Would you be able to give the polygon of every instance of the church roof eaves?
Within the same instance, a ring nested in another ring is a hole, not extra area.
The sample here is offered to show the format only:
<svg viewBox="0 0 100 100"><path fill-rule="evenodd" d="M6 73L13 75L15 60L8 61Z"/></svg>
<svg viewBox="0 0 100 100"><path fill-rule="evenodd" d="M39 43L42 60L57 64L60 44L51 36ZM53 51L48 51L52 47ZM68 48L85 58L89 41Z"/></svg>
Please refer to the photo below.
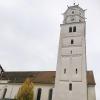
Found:
<svg viewBox="0 0 100 100"><path fill-rule="evenodd" d="M94 76L93 71L87 71L87 85L96 85L95 79Z"/></svg>
<svg viewBox="0 0 100 100"><path fill-rule="evenodd" d="M18 71L20 72L4 72L2 76L2 80L9 80L9 83L23 83L27 77L32 77L34 83L45 84L54 84L55 82L55 77L56 71L25 71L27 72L23 71ZM87 85L96 85L94 77L93 71L87 71Z"/></svg>

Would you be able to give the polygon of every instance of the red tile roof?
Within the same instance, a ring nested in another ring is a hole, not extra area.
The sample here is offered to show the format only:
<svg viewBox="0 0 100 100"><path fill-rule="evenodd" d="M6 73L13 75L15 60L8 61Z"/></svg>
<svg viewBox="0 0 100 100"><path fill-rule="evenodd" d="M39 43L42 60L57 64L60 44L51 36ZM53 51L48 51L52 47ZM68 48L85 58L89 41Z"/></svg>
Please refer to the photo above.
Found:
<svg viewBox="0 0 100 100"><path fill-rule="evenodd" d="M53 71L31 71L33 72L29 71L31 72L4 72L4 74L2 76L2 80L11 80L8 82L13 83L23 83L26 78L31 76L33 78L33 82L35 83L48 84L54 84L55 82L55 73L57 72ZM87 71L87 85L95 85L95 81L93 73L93 71Z"/></svg>
<svg viewBox="0 0 100 100"><path fill-rule="evenodd" d="M87 71L87 84L90 85L96 85L94 76L93 71Z"/></svg>

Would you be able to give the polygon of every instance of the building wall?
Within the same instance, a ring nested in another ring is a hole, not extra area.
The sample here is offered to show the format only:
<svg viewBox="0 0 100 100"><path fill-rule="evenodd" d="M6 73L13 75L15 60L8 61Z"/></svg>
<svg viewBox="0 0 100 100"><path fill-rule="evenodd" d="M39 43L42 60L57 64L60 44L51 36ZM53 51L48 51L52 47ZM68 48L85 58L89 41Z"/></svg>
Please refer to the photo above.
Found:
<svg viewBox="0 0 100 100"><path fill-rule="evenodd" d="M5 98L9 98L13 99L16 95L19 89L22 84L16 84L18 83L14 84L6 84L6 82L5 82L1 84L0 85L0 100L2 98L3 94L5 88L7 88L7 92L6 93ZM40 87L42 91L41 94L41 99L39 100L49 100L48 96L49 98L49 90L54 88L54 86L52 83L51 85L45 84L35 84L34 87L34 100L37 100L37 96L38 90ZM63 99L67 99L65 98L72 100L73 100L73 97L74 97L74 100L78 99L76 98L78 97L76 97L72 95L77 95L75 94L77 89L78 92L78 89L76 85L74 83L73 86L73 91L69 91L69 94L66 94L66 98L65 96L62 92L64 91L62 90L65 90L64 94L65 93L69 90L68 84L60 83L61 85L61 87L56 87L59 88L60 88L58 92L60 92L57 94L61 94L63 95L59 97L59 95L57 95L58 98L62 97ZM87 91L88 94L88 98L87 96L88 100L96 100L95 90L95 86L91 85L92 86L88 86L88 91L87 89L88 93ZM76 93L79 95L80 95L80 100L81 100L81 96L82 97L85 95L80 92ZM79 84L82 89L84 89L83 85L81 84ZM66 91L65 89L66 87Z"/></svg>
<svg viewBox="0 0 100 100"><path fill-rule="evenodd" d="M96 86L88 86L88 100L96 100L95 87Z"/></svg>
<svg viewBox="0 0 100 100"><path fill-rule="evenodd" d="M57 90L55 91L54 92L55 95L53 95L53 100L87 100L87 94L86 87L87 89L86 85L83 84L85 83L80 82L78 83L74 82L72 83L73 87L72 86L72 91L69 90L69 82L59 82L61 83L57 84L54 90ZM79 91L82 90L84 91Z"/></svg>
<svg viewBox="0 0 100 100"><path fill-rule="evenodd" d="M0 84L0 100L3 96L3 94L5 86L4 84Z"/></svg>
<svg viewBox="0 0 100 100"><path fill-rule="evenodd" d="M86 59L86 50L85 31L86 23L84 22L80 23L76 22L78 23L72 23L62 24L61 27L60 37L59 46L58 56L57 67L56 76L55 87L54 91L53 100L87 100L87 91L86 72L87 68ZM71 26L73 28L75 26L76 28L76 32L70 32L69 30ZM71 82L72 86L72 91L69 90L69 86ZM73 44L71 44L71 39L75 40ZM76 68L77 70L77 75L76 72ZM66 70L66 72L63 71Z"/></svg>
<svg viewBox="0 0 100 100"><path fill-rule="evenodd" d="M16 95L21 85L22 84L0 84L0 91L1 89L0 94L0 100L2 98L4 91L5 88L7 88L7 91L5 95L5 98L14 98Z"/></svg>
<svg viewBox="0 0 100 100"><path fill-rule="evenodd" d="M37 98L37 93L39 88L43 89L42 90L41 95L41 100L50 100L48 99L49 95L49 91L51 88L52 90L54 86L53 85L43 84L45 85L41 84L40 85L38 84L36 85L35 86L34 91L35 95L35 99L34 100L38 99Z"/></svg>
<svg viewBox="0 0 100 100"><path fill-rule="evenodd" d="M16 84L18 83L14 84L0 84L0 100L2 98L4 91L5 88L7 88L7 92L6 93L5 98L9 98L13 99L17 94L19 89L22 84ZM37 96L38 90L40 87L42 91L41 92L41 99L39 100L48 100L49 94L49 90L53 88L54 86L53 85L43 84L35 84L34 87L34 100L37 100Z"/></svg>
<svg viewBox="0 0 100 100"><path fill-rule="evenodd" d="M80 19L84 21L83 17L85 17L85 13L84 10L76 8L73 6L74 7L70 7L70 9L67 9L64 14L64 17L65 21L64 19L65 23L67 22L71 22L71 20L69 19L74 17L73 16L74 14L75 18L74 22L79 21L79 19L77 15L81 16ZM70 18L67 16L71 15L70 16ZM75 13L72 13L73 12Z"/></svg>

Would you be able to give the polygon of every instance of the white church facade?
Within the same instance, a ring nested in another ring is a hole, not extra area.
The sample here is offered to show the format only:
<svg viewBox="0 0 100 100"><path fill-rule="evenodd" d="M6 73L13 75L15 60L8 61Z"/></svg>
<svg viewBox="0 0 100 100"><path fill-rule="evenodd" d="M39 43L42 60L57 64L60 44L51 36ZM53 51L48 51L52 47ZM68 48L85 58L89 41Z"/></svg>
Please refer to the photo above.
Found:
<svg viewBox="0 0 100 100"><path fill-rule="evenodd" d="M59 47L58 56L57 67L55 83L55 86L53 100L89 100L88 94L87 92L88 90L86 74L87 76L86 52L86 29L85 14L85 10L84 10L77 5L73 4L75 5L73 6L68 7L68 8L63 15L64 15L64 20L62 25L61 23L61 29L60 36ZM93 99L92 97L91 100Z"/></svg>
<svg viewBox="0 0 100 100"><path fill-rule="evenodd" d="M87 71L86 54L86 29L85 14L85 10L84 10L77 5L75 5L68 7L68 8L63 15L64 15L64 17L63 24L61 24L61 28L59 44L58 56L57 65L57 70L55 71L41 71L21 72L3 72L3 70L1 66L1 71L0 90L0 99L11 100L13 100L17 93L19 89L19 88L27 77L31 76L35 85L34 92L34 100L96 100L95 85L96 85L93 73L93 71Z"/></svg>

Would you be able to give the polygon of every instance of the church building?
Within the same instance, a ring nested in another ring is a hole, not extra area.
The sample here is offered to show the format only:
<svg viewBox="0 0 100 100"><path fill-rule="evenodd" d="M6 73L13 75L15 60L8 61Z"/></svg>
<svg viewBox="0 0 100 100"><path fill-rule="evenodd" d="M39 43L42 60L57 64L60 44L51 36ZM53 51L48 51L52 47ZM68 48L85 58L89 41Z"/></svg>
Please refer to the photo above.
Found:
<svg viewBox="0 0 100 100"><path fill-rule="evenodd" d="M54 91L53 100L95 100L95 93L94 86L91 86L87 85L88 80L87 79L87 71L86 54L86 27L85 14L85 10L84 10L77 5L74 4L74 6L70 6L64 13L64 17L63 24L61 24L61 30L60 35L59 48L58 55L57 68L56 73L55 86ZM94 83L93 85L95 85Z"/></svg>
<svg viewBox="0 0 100 100"><path fill-rule="evenodd" d="M93 71L87 71L86 51L86 30L85 11L78 5L73 4L75 5L68 7L68 8L63 14L64 17L63 24L60 25L61 27L59 45L58 55L57 64L57 70L55 71L32 71L16 72L18 71L12 72L5 72L1 66L0 68L1 72L0 83L0 100L4 99L5 100L13 100L17 93L20 87L23 83L26 78L30 76L31 76L35 85L34 90L34 100L96 100L95 85L96 85L94 77Z"/></svg>

